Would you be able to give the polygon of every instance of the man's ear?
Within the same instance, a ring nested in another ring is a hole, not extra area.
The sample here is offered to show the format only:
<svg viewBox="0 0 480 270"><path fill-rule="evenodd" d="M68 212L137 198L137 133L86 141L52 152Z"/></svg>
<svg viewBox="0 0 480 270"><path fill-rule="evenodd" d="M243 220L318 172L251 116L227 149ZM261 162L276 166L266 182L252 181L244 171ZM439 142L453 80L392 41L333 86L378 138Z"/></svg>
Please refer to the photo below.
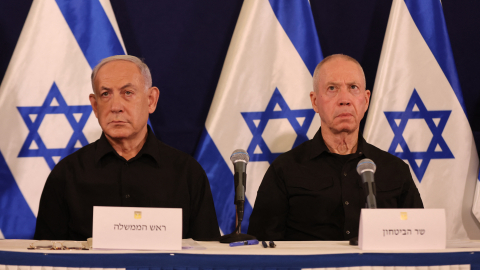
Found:
<svg viewBox="0 0 480 270"><path fill-rule="evenodd" d="M96 98L95 94L90 94L89 97L90 102L94 113L97 119L98 119L98 111Z"/></svg>
<svg viewBox="0 0 480 270"><path fill-rule="evenodd" d="M316 113L318 113L318 109L316 105L317 93L316 93L313 91L310 92L310 97L312 105L312 107Z"/></svg>
<svg viewBox="0 0 480 270"><path fill-rule="evenodd" d="M156 109L160 93L159 89L156 87L152 87L148 89L148 102L149 112L150 114L154 112Z"/></svg>
<svg viewBox="0 0 480 270"><path fill-rule="evenodd" d="M371 91L370 90L366 90L365 92L366 104L366 109L368 109L369 105L370 98L371 94Z"/></svg>

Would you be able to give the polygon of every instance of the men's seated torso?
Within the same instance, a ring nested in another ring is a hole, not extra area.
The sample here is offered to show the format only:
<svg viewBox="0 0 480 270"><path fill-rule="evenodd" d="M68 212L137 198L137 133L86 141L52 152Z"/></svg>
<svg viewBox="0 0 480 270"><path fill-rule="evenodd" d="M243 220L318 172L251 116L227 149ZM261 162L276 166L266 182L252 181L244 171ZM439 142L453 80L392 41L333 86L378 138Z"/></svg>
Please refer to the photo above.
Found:
<svg viewBox="0 0 480 270"><path fill-rule="evenodd" d="M149 128L147 140L140 152L133 158L127 161L123 157L119 156L106 139L104 135L97 141L81 149L60 161L51 173L47 181L41 200L35 235L34 239L64 240L68 239L77 240L84 240L92 236L93 206L157 207L176 208L183 208L183 238L206 239L212 239L219 236L219 231L208 180L201 166L190 156L160 142Z"/></svg>
<svg viewBox="0 0 480 270"><path fill-rule="evenodd" d="M183 215L183 238L204 239L214 239L219 237L219 230L209 183L205 173L197 161L188 155L165 145L157 139L147 124L149 115L155 111L159 96L159 89L153 86L150 72L146 64L135 56L119 55L105 58L93 69L91 79L94 92L89 96L93 111L98 120L103 132L99 140L84 147L60 161L51 172L47 180L41 197L34 238L50 240L85 240L92 236L93 206L157 207L172 208L181 208Z"/></svg>
<svg viewBox="0 0 480 270"><path fill-rule="evenodd" d="M424 208L419 193L413 181L407 164L400 159L369 144L360 136L356 153L347 155L340 155L329 152L319 130L313 139L280 156L272 163L265 176L259 189L253 212L251 216L248 233L255 236L261 240L348 240L358 235L358 229L361 208L365 208L366 200L361 178L357 172L356 167L359 161L365 158L373 160L377 166L375 176L377 208Z"/></svg>
<svg viewBox="0 0 480 270"><path fill-rule="evenodd" d="M260 240L348 240L358 235L359 221L361 208L365 208L366 198L361 179L356 170L357 165L364 157L373 160L377 168L375 176L377 208L412 208L423 207L419 193L412 178L408 165L400 159L367 143L360 134L360 122L368 108L370 97L370 91L366 89L365 75L358 61L349 56L337 54L328 56L317 65L313 77L313 90L310 94L312 108L320 115L321 127L313 139L280 156L270 165L259 188L250 221L248 233L255 236Z"/></svg>

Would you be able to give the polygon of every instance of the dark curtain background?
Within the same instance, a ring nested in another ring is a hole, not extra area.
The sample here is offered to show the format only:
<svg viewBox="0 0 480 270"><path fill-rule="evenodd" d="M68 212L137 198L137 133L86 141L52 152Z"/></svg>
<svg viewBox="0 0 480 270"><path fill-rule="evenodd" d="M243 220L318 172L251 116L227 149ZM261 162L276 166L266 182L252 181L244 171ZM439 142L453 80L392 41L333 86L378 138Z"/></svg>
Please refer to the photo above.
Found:
<svg viewBox="0 0 480 270"><path fill-rule="evenodd" d="M161 91L159 106L150 119L157 137L166 143L181 150L193 155L205 122L210 105L243 1L239 0L204 0L200 1L182 0L153 0L149 1L135 0L110 0L128 53L143 58L151 69L154 83ZM363 66L367 80L367 88L372 89L374 82L392 0L310 0L322 51L325 56L337 53L347 54L357 59ZM442 0L449 35L470 123L476 139L476 144L480 146L480 30L480 0ZM4 75L31 5L32 0L0 0L0 79Z"/></svg>

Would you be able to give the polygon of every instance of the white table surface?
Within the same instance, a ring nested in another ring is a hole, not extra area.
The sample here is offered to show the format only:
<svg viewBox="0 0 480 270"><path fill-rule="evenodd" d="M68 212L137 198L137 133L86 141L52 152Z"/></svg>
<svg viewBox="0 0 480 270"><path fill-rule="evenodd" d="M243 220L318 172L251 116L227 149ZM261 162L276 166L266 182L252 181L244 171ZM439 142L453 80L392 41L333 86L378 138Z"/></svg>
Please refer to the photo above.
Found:
<svg viewBox="0 0 480 270"><path fill-rule="evenodd" d="M480 251L480 241L449 243L449 246L468 246L466 247L450 247L446 249L426 250L419 250L415 249L407 250L389 250L367 251L360 250L357 246L350 246L347 241L276 241L276 248L263 248L262 244L236 247L231 247L227 244L223 244L218 242L199 242L188 239L183 239L183 246L191 248L177 251L147 250L28 250L27 247L36 240L0 240L0 251L22 252L43 253L67 253L71 254L76 253L114 254L123 253L166 253L189 254L213 254L236 255L311 255L334 254L371 253L431 253L464 252L476 252Z"/></svg>

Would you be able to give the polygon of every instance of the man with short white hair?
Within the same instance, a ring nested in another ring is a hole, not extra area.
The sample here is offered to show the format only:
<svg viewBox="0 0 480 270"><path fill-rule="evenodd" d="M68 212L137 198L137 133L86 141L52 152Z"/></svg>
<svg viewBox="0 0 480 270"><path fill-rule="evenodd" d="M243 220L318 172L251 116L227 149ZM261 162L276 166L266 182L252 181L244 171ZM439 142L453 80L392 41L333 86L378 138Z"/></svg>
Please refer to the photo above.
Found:
<svg viewBox="0 0 480 270"><path fill-rule="evenodd" d="M60 161L51 172L46 182L41 198L34 239L63 240L85 240L92 236L93 206L154 207L181 208L183 216L183 238L205 239L215 239L219 237L219 230L209 183L206 174L199 164L191 156L170 147L157 140L147 123L149 115L155 111L159 96L159 89L152 86L152 80L148 66L135 56L119 55L103 59L93 70L91 79L94 93L89 96L93 111L98 120L103 132L100 139L84 147Z"/></svg>
<svg viewBox="0 0 480 270"><path fill-rule="evenodd" d="M366 88L365 76L359 63L351 57L344 55L331 55L323 60L317 67L314 73L314 88L310 95L313 109L320 115L321 127L314 138L279 156L269 167L259 188L249 226L248 233L255 236L260 240L346 240L356 237L358 233L360 210L365 207L365 195L360 177L356 171L356 167L359 161L365 158L372 159L377 166L375 175L377 206L381 208L423 208L423 204L410 172L408 165L400 159L367 143L359 133L360 122L368 108L370 93Z"/></svg>

